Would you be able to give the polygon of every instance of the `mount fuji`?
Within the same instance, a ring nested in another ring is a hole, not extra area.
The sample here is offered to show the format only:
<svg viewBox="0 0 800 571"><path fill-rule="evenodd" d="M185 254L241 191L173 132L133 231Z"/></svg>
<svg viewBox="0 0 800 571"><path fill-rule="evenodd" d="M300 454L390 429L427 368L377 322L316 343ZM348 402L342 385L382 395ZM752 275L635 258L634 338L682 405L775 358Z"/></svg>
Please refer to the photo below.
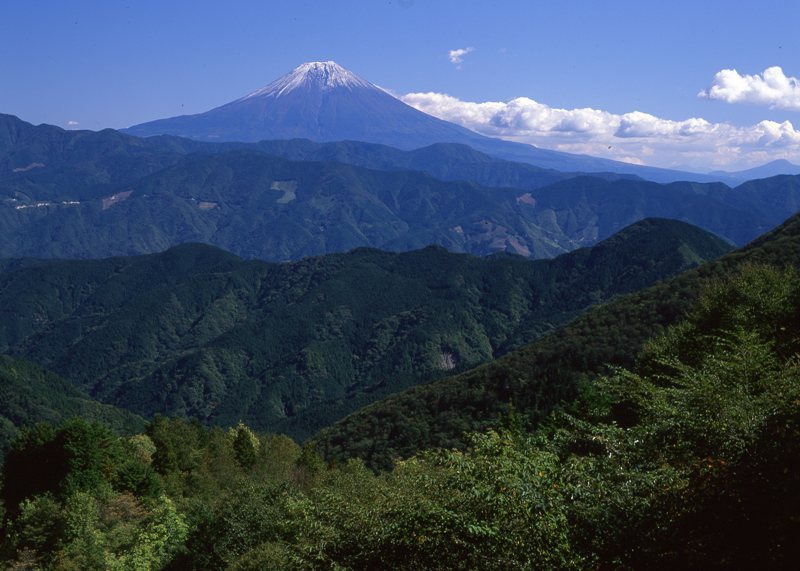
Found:
<svg viewBox="0 0 800 571"><path fill-rule="evenodd" d="M125 131L129 134L139 136L170 134L201 140L254 142L269 139L307 138L319 142L351 140L385 144L402 149L414 149L438 142L470 142L483 137L462 127L436 118L414 109L380 88L364 80L332 61L304 63L272 83L237 100L204 113L158 120L134 126Z"/></svg>
<svg viewBox="0 0 800 571"><path fill-rule="evenodd" d="M438 143L460 143L499 158L533 164L540 167L576 172L610 172L636 175L659 182L682 180L706 181L717 180L712 176L640 166L584 155L578 155L543 149L528 145L484 136L460 126L426 114L406 104L379 87L363 79L332 61L305 63L268 85L234 101L200 114L180 116L143 123L124 130L128 134L143 137L158 135L175 135L197 140L218 142L229 141L252 142L267 140L303 138L318 142L351 140L382 144L406 150L415 149Z"/></svg>

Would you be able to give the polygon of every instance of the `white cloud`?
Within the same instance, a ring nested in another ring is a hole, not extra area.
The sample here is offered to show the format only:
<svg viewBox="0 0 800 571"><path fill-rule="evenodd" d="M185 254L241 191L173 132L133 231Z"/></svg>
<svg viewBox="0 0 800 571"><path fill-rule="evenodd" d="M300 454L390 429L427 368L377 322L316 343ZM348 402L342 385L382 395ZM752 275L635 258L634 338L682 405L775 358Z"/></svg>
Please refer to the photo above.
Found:
<svg viewBox="0 0 800 571"><path fill-rule="evenodd" d="M74 120L68 120L66 124L70 127L74 127L79 125L79 122Z"/></svg>
<svg viewBox="0 0 800 571"><path fill-rule="evenodd" d="M754 125L741 127L725 123L712 123L699 117L676 121L637 111L621 114L590 108L567 109L555 108L523 96L506 102L467 102L443 93L410 93L400 98L406 103L424 112L461 125L483 134L573 153L582 153L635 163L642 163L655 166L692 168L702 170L748 168L780 157L800 163L800 133L791 122L762 121Z"/></svg>
<svg viewBox="0 0 800 571"><path fill-rule="evenodd" d="M744 103L768 106L772 108L800 111L800 79L793 77L787 77L779 65L765 69L761 75L741 75L734 69L724 69L715 74L712 84L709 88L698 93L698 97L722 101L729 103Z"/></svg>
<svg viewBox="0 0 800 571"><path fill-rule="evenodd" d="M464 48L449 50L448 55L449 61L459 68L465 56L475 51L473 47L468 47Z"/></svg>

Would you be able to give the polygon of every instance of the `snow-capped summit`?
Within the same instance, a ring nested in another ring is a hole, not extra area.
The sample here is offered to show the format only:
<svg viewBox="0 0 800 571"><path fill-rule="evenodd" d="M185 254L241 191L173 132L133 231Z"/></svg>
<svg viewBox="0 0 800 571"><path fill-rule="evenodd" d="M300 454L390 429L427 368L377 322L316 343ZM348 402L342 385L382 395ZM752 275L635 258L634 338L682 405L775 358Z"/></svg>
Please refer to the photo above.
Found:
<svg viewBox="0 0 800 571"><path fill-rule="evenodd" d="M289 73L276 80L268 85L249 94L242 99L247 99L255 97L279 97L301 87L325 90L329 90L337 88L344 88L351 89L355 88L378 89L377 87L354 74L333 61L324 61L322 62L309 62L302 64Z"/></svg>
<svg viewBox="0 0 800 571"><path fill-rule="evenodd" d="M417 148L438 142L468 143L487 139L464 128L428 115L407 105L384 90L363 79L333 61L317 61L303 64L264 87L229 103L203 113L153 121L131 127L125 131L138 136L169 134L210 141L254 141L270 139L307 138L319 142L349 140L380 143L406 149Z"/></svg>

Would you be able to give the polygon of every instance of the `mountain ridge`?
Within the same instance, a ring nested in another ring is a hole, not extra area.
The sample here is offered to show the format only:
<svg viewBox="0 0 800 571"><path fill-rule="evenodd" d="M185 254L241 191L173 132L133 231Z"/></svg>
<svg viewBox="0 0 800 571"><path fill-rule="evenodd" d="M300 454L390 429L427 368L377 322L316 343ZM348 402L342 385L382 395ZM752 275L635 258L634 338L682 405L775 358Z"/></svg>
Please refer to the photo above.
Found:
<svg viewBox="0 0 800 571"><path fill-rule="evenodd" d="M520 422L538 426L557 407L572 400L580 388L612 367L632 367L636 355L646 342L680 319L692 307L703 289L748 264L767 264L778 268L800 266L800 215L794 215L777 228L759 237L745 247L648 287L593 307L564 326L521 348L471 370L389 396L353 413L334 425L319 432L313 439L328 458L339 461L357 456L374 468L389 468L395 459L407 457L428 448L466 448L470 434L496 427L512 414Z"/></svg>
<svg viewBox="0 0 800 571"><path fill-rule="evenodd" d="M777 159L754 167L737 171L713 171L708 174L712 176L719 176L723 182L736 182L740 183L755 179L766 178L781 175L795 175L800 174L800 165L796 165L785 159Z"/></svg>
<svg viewBox="0 0 800 571"><path fill-rule="evenodd" d="M367 248L283 264L244 260L209 245L183 245L162 253L134 257L76 261L52 260L0 261L0 349L51 369L99 400L149 416L156 412L192 416L211 424L234 424L241 419L258 428L284 431L301 438L382 395L488 360L540 335L594 303L643 286L727 251L729 247L713 235L679 221L651 220L639 222L601 244L550 260L533 261L517 256L478 258L433 247L406 253L391 253Z"/></svg>
<svg viewBox="0 0 800 571"><path fill-rule="evenodd" d="M315 143L305 140L253 143L202 143L169 136L142 139L115 132L66 131L53 127L36 127L2 115L0 130L9 135L0 138L0 256L97 257L155 252L186 241L212 243L246 257L280 261L368 246L401 251L436 243L453 250L482 254L505 250L536 258L550 257L597 241L644 217L668 217L697 224L740 246L800 209L800 177L785 176L754 181L732 189L720 183L672 183L668 185L608 174L601 178L561 173L496 159L465 146L441 143L416 151L402 151L384 146L357 142Z"/></svg>

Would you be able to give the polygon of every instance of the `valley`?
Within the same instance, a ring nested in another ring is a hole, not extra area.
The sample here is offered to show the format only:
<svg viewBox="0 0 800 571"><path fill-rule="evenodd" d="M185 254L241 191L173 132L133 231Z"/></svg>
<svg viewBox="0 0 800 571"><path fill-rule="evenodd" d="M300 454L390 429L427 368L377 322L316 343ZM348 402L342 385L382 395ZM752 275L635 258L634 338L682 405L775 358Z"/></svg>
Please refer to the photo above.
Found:
<svg viewBox="0 0 800 571"><path fill-rule="evenodd" d="M0 350L32 361L64 377L95 398L149 418L155 414L180 415L223 426L242 420L257 429L284 432L301 441L358 408L387 395L497 357L556 328L589 306L645 286L725 253L730 246L712 235L680 222L647 219L596 245L551 260L532 261L509 255L478 258L431 247L399 255L366 249L279 265L244 260L209 246L189 244L150 256L82 261L20 259L0 261Z"/></svg>

